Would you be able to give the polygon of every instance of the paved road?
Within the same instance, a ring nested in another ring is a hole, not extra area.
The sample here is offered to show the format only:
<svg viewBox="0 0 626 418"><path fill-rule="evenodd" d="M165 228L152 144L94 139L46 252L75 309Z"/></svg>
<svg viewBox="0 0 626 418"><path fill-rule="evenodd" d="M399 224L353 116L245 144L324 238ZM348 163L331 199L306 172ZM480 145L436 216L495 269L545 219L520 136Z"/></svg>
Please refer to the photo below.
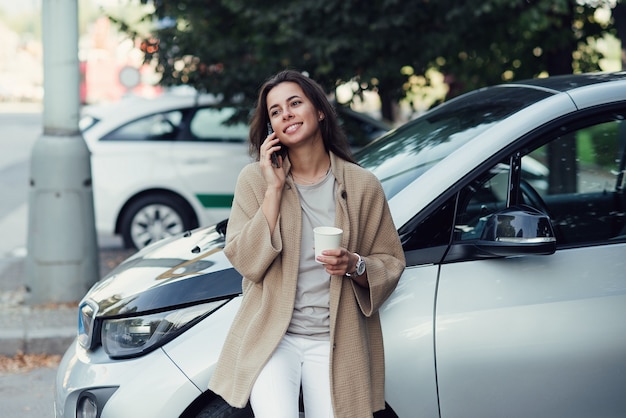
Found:
<svg viewBox="0 0 626 418"><path fill-rule="evenodd" d="M30 155L33 145L42 133L42 116L38 105L14 105L1 104L0 109L0 232L2 236L0 243L0 269L8 268L17 258L26 256L27 223L28 179L30 172ZM0 374L0 415L4 418L26 418L30 417L47 418L54 418L53 403L53 390L56 368L43 367L30 371L5 374Z"/></svg>
<svg viewBox="0 0 626 418"><path fill-rule="evenodd" d="M19 373L0 375L0 415L3 418L54 418L53 401L53 397L54 379L56 371L54 368L49 368L45 367L23 373Z"/></svg>
<svg viewBox="0 0 626 418"><path fill-rule="evenodd" d="M0 231L3 237L0 241L0 259L12 256L14 252L22 252L26 245L27 223L28 180L30 172L30 155L33 145L40 136L42 131L42 118L40 112L10 112L0 112Z"/></svg>

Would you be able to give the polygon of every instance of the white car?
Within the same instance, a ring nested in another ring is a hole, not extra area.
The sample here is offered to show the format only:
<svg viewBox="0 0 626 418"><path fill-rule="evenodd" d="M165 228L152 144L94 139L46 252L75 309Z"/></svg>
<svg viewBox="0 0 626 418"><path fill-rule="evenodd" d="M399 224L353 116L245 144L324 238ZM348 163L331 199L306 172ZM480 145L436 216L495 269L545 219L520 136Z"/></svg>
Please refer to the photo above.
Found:
<svg viewBox="0 0 626 418"><path fill-rule="evenodd" d="M213 95L183 94L166 94L155 99L130 97L113 104L87 107L83 110L80 123L82 134L91 153L91 158L96 226L97 232L109 235L121 235L127 248L141 248L162 238L201 226L212 224L228 216L237 177L241 169L251 161L248 144L248 125L242 122L234 123L228 122L237 110L232 107L221 107ZM385 124L367 116L338 106L338 114L355 149L359 148L389 130Z"/></svg>
<svg viewBox="0 0 626 418"><path fill-rule="evenodd" d="M395 291L380 309L385 355L385 410L376 414L376 418L626 417L626 209L626 73L561 76L496 86L463 95L386 134L357 154L358 162L381 179L408 263ZM136 253L91 289L79 305L78 337L66 352L58 368L55 397L56 418L193 418L252 417L251 409L232 409L207 388L230 324L241 302L241 277L222 252L227 224L223 222L159 242Z"/></svg>

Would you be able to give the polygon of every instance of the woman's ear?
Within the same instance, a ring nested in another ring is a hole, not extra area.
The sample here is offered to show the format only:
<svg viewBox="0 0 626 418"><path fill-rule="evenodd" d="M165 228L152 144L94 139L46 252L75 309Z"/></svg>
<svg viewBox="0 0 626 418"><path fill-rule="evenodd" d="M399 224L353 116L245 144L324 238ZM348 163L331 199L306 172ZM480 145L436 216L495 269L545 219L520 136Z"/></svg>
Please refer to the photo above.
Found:
<svg viewBox="0 0 626 418"><path fill-rule="evenodd" d="M321 112L319 112L318 116L318 120L321 121L325 118L325 115Z"/></svg>

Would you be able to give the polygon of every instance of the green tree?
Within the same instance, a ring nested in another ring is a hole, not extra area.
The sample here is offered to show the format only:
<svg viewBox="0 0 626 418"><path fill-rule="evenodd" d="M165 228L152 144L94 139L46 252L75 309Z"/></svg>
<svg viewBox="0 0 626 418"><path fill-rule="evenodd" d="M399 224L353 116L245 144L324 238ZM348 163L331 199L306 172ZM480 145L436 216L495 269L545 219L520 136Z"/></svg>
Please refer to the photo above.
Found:
<svg viewBox="0 0 626 418"><path fill-rule="evenodd" d="M572 0L529 1L503 0L486 2L478 0L469 0L455 8L448 17L448 27L454 27L461 36L454 42L447 42L437 62L439 70L454 77L459 92L505 81L533 78L543 74L555 75L599 70L600 53L588 46L610 29L595 19L595 11L601 4L582 4Z"/></svg>
<svg viewBox="0 0 626 418"><path fill-rule="evenodd" d="M225 101L252 102L262 81L270 74L285 68L294 68L307 72L330 92L344 82L353 81L355 98L367 90L377 91L381 97L383 118L393 120L392 104L406 95L412 75L426 74L428 68L436 68L449 76L452 95L485 85L540 75L598 69L598 54L585 47L590 39L597 38L607 29L594 20L594 10L599 5L581 5L573 0L424 0L407 1L393 0L325 0L321 2L276 0L272 2L257 0L141 0L154 5L154 12L148 17L153 23L152 33L138 33L130 23L120 21L125 29L135 35L154 39L149 43L159 47L146 49L146 59L155 61L164 85L190 84L204 91L223 95Z"/></svg>

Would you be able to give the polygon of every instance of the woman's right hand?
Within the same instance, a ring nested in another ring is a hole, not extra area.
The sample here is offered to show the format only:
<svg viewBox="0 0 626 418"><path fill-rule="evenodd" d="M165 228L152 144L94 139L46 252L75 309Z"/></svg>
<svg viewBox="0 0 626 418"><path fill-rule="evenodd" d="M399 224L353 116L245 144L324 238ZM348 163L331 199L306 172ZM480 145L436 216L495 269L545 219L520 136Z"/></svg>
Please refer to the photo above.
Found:
<svg viewBox="0 0 626 418"><path fill-rule="evenodd" d="M271 160L271 153L280 150L279 141L275 133L271 133L265 140L260 148L260 157L259 161L263 176L267 184L267 188L261 208L268 223L270 234L273 234L276 227L279 213L283 187L286 180L286 175L283 163L282 157L278 155L278 167L273 166Z"/></svg>
<svg viewBox="0 0 626 418"><path fill-rule="evenodd" d="M263 175L269 187L273 187L281 190L286 180L286 174L284 169L282 156L277 155L278 161L278 167L273 166L271 156L273 152L278 152L281 148L279 140L275 132L268 135L264 142L261 144L260 151L260 164Z"/></svg>

